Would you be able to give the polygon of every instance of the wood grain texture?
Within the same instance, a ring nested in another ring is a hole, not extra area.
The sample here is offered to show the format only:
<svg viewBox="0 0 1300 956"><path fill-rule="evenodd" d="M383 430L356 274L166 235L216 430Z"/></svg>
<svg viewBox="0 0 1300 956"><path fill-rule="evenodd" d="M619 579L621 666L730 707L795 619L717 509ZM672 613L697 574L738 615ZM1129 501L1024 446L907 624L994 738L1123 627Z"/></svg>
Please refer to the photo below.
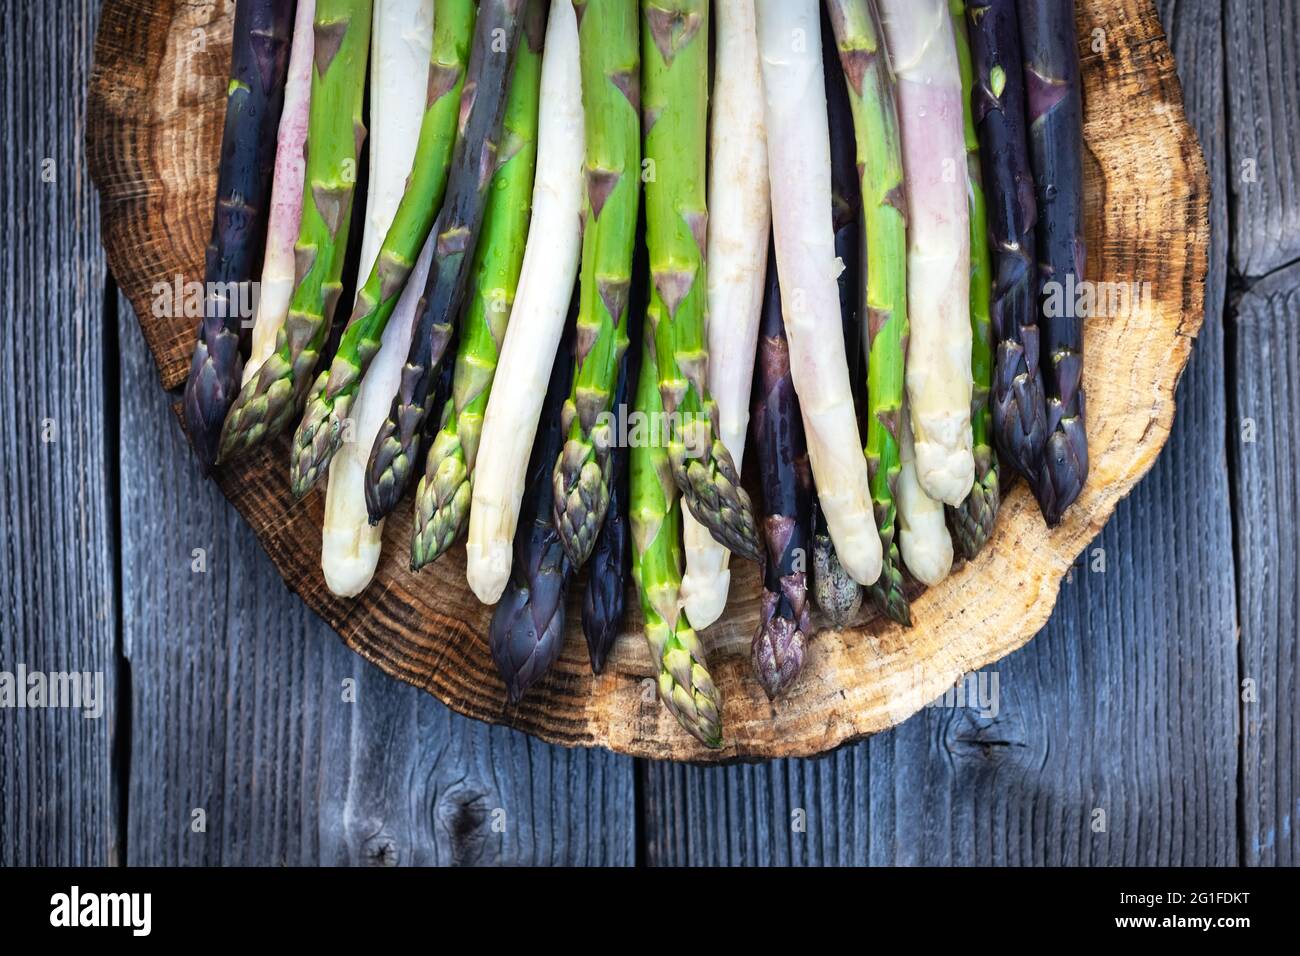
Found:
<svg viewBox="0 0 1300 956"><path fill-rule="evenodd" d="M1229 183L1232 195L1232 264L1239 274L1258 277L1300 257L1300 9L1293 0L1226 0L1226 81L1228 92L1228 114L1231 119Z"/></svg>
<svg viewBox="0 0 1300 956"><path fill-rule="evenodd" d="M604 746L634 755L705 760L816 753L898 723L965 672L998 659L1026 641L1049 616L1062 573L1157 456L1173 418L1172 393L1202 318L1208 195L1200 152L1184 120L1173 63L1150 4L1142 0L1090 0L1081 17L1090 25L1103 22L1108 44L1084 58L1090 252L1096 274L1115 282L1152 281L1151 299L1086 324L1093 478L1062 528L1048 535L1025 488L1015 489L1004 506L994 548L914 603L917 626L908 632L866 619L852 631L822 633L812 645L803 680L787 700L772 706L748 674L748 642L757 618L757 577L751 566L739 570L728 619L709 633L726 708L723 750L709 753L698 747L643 690L652 672L650 657L634 633L622 640L603 677L591 678L576 623L554 672L516 709L508 709L484 639L489 610L476 604L466 587L460 547L417 577L406 568L409 503L386 524L385 556L372 587L354 602L329 595L318 571L322 498L318 491L300 503L291 502L285 474L287 439L224 470L218 480L262 541L281 575L355 650L387 672L428 690L461 713L522 728L549 741ZM194 10L165 2L145 11L136 0L109 0L91 103L102 104L105 118L91 137L92 166L103 193L110 263L134 303L147 307L152 284L176 274L199 276L203 230L169 231L163 244L156 222L208 222L222 80L182 47ZM192 320L145 313L145 333L167 384L179 381L190 354ZM161 49L132 41L140 19L150 18L156 35L169 37ZM223 27L213 20L208 36L218 38Z"/></svg>
<svg viewBox="0 0 1300 956"><path fill-rule="evenodd" d="M1300 628L1300 564L1297 560L1297 527L1300 522L1300 445L1295 441L1294 424L1300 417L1300 265L1294 265L1255 284L1235 305L1236 376L1235 413L1228 426L1235 439L1236 511L1240 556L1241 656L1243 744L1241 793L1245 860L1248 864L1293 866L1300 862L1300 739L1300 657L1295 639Z"/></svg>
<svg viewBox="0 0 1300 956"><path fill-rule="evenodd" d="M0 433L0 595L0 671L86 672L102 680L102 715L88 720L79 709L0 710L0 865L102 865L117 861L116 799L111 765L117 690L114 678L116 606L111 415L105 412L113 334L99 323L104 266L94 196L81 153L86 117L82 94L90 74L96 3L78 2L61 5L57 17L46 3L16 4L7 12L0 42L4 175L0 180L0 265L6 345L0 351L0 403L7 423Z"/></svg>
<svg viewBox="0 0 1300 956"><path fill-rule="evenodd" d="M634 858L633 761L601 751L568 751L457 716L427 695L392 680L348 651L332 632L283 586L251 532L213 485L202 480L172 414L169 397L156 387L152 361L128 303L122 299L121 468L123 639L132 695L128 862L143 865L630 864ZM196 831L194 810L203 810L202 830Z"/></svg>
<svg viewBox="0 0 1300 956"><path fill-rule="evenodd" d="M703 768L645 764L646 860L652 864L1019 865L1230 865L1237 862L1236 792L1238 759L1235 614L1231 516L1226 465L1224 337L1221 320L1228 242L1224 163L1221 18L1218 0L1168 0L1160 5L1184 84L1189 116L1203 141L1214 191L1206 321L1177 394L1179 413L1163 456L1084 554L1064 584L1050 623L1030 644L983 671L998 678L998 712L984 717L979 706L928 708L892 730L816 761L778 761L755 767ZM1279 699L1275 707L1283 724L1291 709Z"/></svg>

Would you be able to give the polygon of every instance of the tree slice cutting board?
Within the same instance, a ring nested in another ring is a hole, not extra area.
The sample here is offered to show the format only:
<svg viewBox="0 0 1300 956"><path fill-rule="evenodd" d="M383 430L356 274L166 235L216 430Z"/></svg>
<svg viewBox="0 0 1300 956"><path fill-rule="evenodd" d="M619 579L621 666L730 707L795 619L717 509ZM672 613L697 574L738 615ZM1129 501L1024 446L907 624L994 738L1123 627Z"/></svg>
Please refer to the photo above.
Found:
<svg viewBox="0 0 1300 956"><path fill-rule="evenodd" d="M348 646L387 673L424 689L461 714L515 727L557 744L606 747L635 756L708 761L813 755L897 724L951 687L962 674L984 667L1026 643L1049 618L1063 574L1154 461L1172 428L1175 388L1202 322L1208 241L1208 182L1198 143L1186 121L1174 62L1150 0L1081 0L1079 26L1084 83L1089 266L1093 281L1147 284L1114 314L1086 321L1091 475L1082 495L1059 528L1048 532L1023 482L1009 490L990 546L939 586L916 594L911 630L866 612L851 630L821 630L811 643L803 676L786 698L771 704L750 674L749 644L758 620L759 577L755 565L736 560L728 615L704 634L724 700L724 748L710 752L684 733L655 697L652 664L635 611L602 676L592 676L579 626L580 579L570 592L567 644L552 673L515 708L508 705L485 640L491 609L476 602L465 581L463 545L417 575L409 571L410 499L386 523L383 559L370 589L351 601L328 592L319 569L323 489L295 503L288 486L288 436L221 471L215 479L257 534L288 586L337 631ZM203 280L203 251L209 232L224 108L234 3L187 3L176 0L104 0L89 99L87 143L93 177L100 191L104 239L112 272L134 307L166 390L183 385L195 336L195 319L156 314L157 284Z"/></svg>

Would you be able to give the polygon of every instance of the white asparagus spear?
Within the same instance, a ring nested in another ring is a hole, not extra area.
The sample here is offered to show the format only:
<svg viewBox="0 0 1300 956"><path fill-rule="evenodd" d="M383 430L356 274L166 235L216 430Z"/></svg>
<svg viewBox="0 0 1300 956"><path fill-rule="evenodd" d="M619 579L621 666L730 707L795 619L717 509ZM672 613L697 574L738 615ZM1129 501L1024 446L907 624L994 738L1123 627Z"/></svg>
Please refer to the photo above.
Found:
<svg viewBox="0 0 1300 956"><path fill-rule="evenodd" d="M817 0L757 0L758 39L762 66L773 228L793 381L801 406L812 472L833 543L844 570L863 586L875 582L882 569L882 549L874 518L867 467L856 419L841 323L837 277L842 268L834 253L829 137Z"/></svg>
<svg viewBox="0 0 1300 956"><path fill-rule="evenodd" d="M422 112L410 106L427 84L433 32L433 0L377 0L373 12L370 94L370 180L357 283L358 290L370 273L402 197L418 144ZM394 353L389 338L400 339L401 357L405 357L410 335L410 323L394 315L385 331L381 347L361 384L351 414L351 435L334 458L328 471L323 529L322 570L331 592L348 598L361 592L371 580L380 555L382 526L370 527L364 495L365 465L375 435L383 422L400 376L394 375L384 398L382 415L372 394L383 391L383 377L372 383L375 368ZM405 292L423 284L408 282ZM411 315L419 294L411 298Z"/></svg>
<svg viewBox="0 0 1300 956"><path fill-rule="evenodd" d="M944 506L927 495L918 482L913 435L905 408L901 420L900 453L901 466L897 494L898 521L900 532L899 545L903 561L913 577L931 587L946 578L951 569L954 554L951 538L946 524Z"/></svg>
<svg viewBox="0 0 1300 956"><path fill-rule="evenodd" d="M719 0L715 5L716 32L708 197L710 215L707 240L709 388L718 408L720 437L740 470L746 441L751 390L766 267L770 216L766 143L762 101L756 94L761 82L753 0ZM683 514L686 564L680 594L689 619L698 630L715 622L725 609L729 588L729 551L686 510Z"/></svg>
<svg viewBox="0 0 1300 956"><path fill-rule="evenodd" d="M300 0L296 12L282 111L277 136L277 147L270 209L256 315L251 335L250 359L243 365L242 384L250 380L274 350L276 337L287 315L294 284L294 245L297 239L302 214L305 167L304 147L307 135L314 40L313 22L316 0Z"/></svg>
<svg viewBox="0 0 1300 956"><path fill-rule="evenodd" d="M887 44L898 81L898 101L906 187L909 201L908 240L908 304L911 327L905 381L915 442L917 479L930 497L957 507L966 497L974 480L970 414L972 395L971 360L972 337L969 314L969 244L967 164L964 139L961 78L948 0L881 0L881 11Z"/></svg>
<svg viewBox="0 0 1300 956"><path fill-rule="evenodd" d="M561 336L579 264L585 140L576 18L571 0L552 0L546 35L541 76L538 151L531 224L515 300L484 419L472 495L467 544L467 580L479 600L489 605L499 600L512 568L512 549L529 458L552 365Z"/></svg>

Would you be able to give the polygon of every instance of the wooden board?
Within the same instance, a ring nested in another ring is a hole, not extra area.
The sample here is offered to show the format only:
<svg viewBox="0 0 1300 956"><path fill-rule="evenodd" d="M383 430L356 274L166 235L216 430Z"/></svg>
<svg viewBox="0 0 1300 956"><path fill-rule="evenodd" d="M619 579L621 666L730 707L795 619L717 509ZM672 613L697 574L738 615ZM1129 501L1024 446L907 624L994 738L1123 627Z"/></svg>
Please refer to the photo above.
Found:
<svg viewBox="0 0 1300 956"><path fill-rule="evenodd" d="M99 690L93 720L76 707L0 708L0 866L104 866L120 862L115 747L120 741L116 647L117 595L115 418L108 410L115 400L115 330L101 322L104 267L93 190L80 151L85 118L82 96L91 71L95 0L69 0L56 13L42 4L6 4L0 40L0 88L3 92L4 223L0 228L0 272L7 346L0 350L0 404L7 422L0 436L0 672L85 673Z"/></svg>
<svg viewBox="0 0 1300 956"><path fill-rule="evenodd" d="M1153 9L1147 0L1091 0L1081 6L1081 35L1089 45L1084 55L1090 263L1094 278L1111 282L1150 282L1150 295L1116 315L1088 320L1086 331L1093 477L1062 528L1047 533L1025 488L1014 489L1003 508L995 542L978 560L917 600L910 632L866 618L851 631L821 633L812 644L804 678L788 699L772 706L748 675L748 642L757 618L757 577L752 566L738 569L728 618L705 634L717 661L715 675L726 699L725 748L713 753L695 745L645 691L652 663L635 633L624 636L602 678L590 676L577 626L552 674L516 708L508 708L483 637L491 610L476 604L463 581L463 549L457 549L419 576L408 572L405 559L409 503L388 522L384 558L372 587L355 602L338 599L327 592L318 571L322 494L292 503L286 479L286 438L220 474L221 486L250 524L288 584L361 655L472 717L506 723L560 744L599 745L641 756L706 760L814 754L900 722L962 675L992 662L1024 643L1048 619L1063 573L1157 456L1174 419L1173 391L1202 321L1206 260L1208 187L1198 145L1184 118L1173 62ZM178 386L186 371L193 333L189 320L154 315L154 283L200 278L217 154L229 32L228 8L109 0L104 9L91 96L88 145L93 175L101 190L104 233L111 266L140 316L165 387Z"/></svg>
<svg viewBox="0 0 1300 956"><path fill-rule="evenodd" d="M1300 521L1300 445L1294 437L1294 423L1300 415L1300 369L1295 358L1300 352L1300 265L1292 265L1259 281L1242 296L1235 309L1237 379L1234 414L1228 421L1238 478L1235 500L1241 559L1240 579L1242 770L1242 824L1245 861L1253 865L1295 866L1300 860L1300 722L1296 715L1300 696L1300 661L1296 641L1300 609L1300 563L1297 559L1297 525Z"/></svg>

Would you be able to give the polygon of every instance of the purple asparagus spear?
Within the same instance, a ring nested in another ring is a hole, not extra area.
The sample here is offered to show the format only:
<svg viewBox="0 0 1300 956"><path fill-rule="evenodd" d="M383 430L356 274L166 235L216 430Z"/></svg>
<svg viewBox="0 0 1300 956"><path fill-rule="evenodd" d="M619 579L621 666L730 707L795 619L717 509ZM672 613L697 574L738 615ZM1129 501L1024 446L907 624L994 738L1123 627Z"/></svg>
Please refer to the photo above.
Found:
<svg viewBox="0 0 1300 956"><path fill-rule="evenodd" d="M1082 100L1073 0L1019 0L1020 24L1029 123L1029 146L1038 206L1037 249L1043 321L1043 363L1047 435L1035 492L1048 526L1055 526L1082 489L1089 472L1083 385L1083 319L1075 307L1076 290L1086 274L1086 249L1083 235Z"/></svg>
<svg viewBox="0 0 1300 956"><path fill-rule="evenodd" d="M212 233L206 252L204 313L184 394L185 423L193 446L205 472L213 466L226 413L239 390L243 363L240 349L244 334L241 308L247 283L261 262L280 114L283 102L295 8L293 0L240 0L236 7L231 64ZM238 301L230 297L239 288Z"/></svg>
<svg viewBox="0 0 1300 956"><path fill-rule="evenodd" d="M770 253L760 332L752 418L765 513L762 525L766 554L760 624L752 642L751 653L755 673L770 698L775 698L793 683L802 668L807 638L810 632L806 566L812 523L812 482L800 409L791 377L789 352L784 328L775 256Z"/></svg>

